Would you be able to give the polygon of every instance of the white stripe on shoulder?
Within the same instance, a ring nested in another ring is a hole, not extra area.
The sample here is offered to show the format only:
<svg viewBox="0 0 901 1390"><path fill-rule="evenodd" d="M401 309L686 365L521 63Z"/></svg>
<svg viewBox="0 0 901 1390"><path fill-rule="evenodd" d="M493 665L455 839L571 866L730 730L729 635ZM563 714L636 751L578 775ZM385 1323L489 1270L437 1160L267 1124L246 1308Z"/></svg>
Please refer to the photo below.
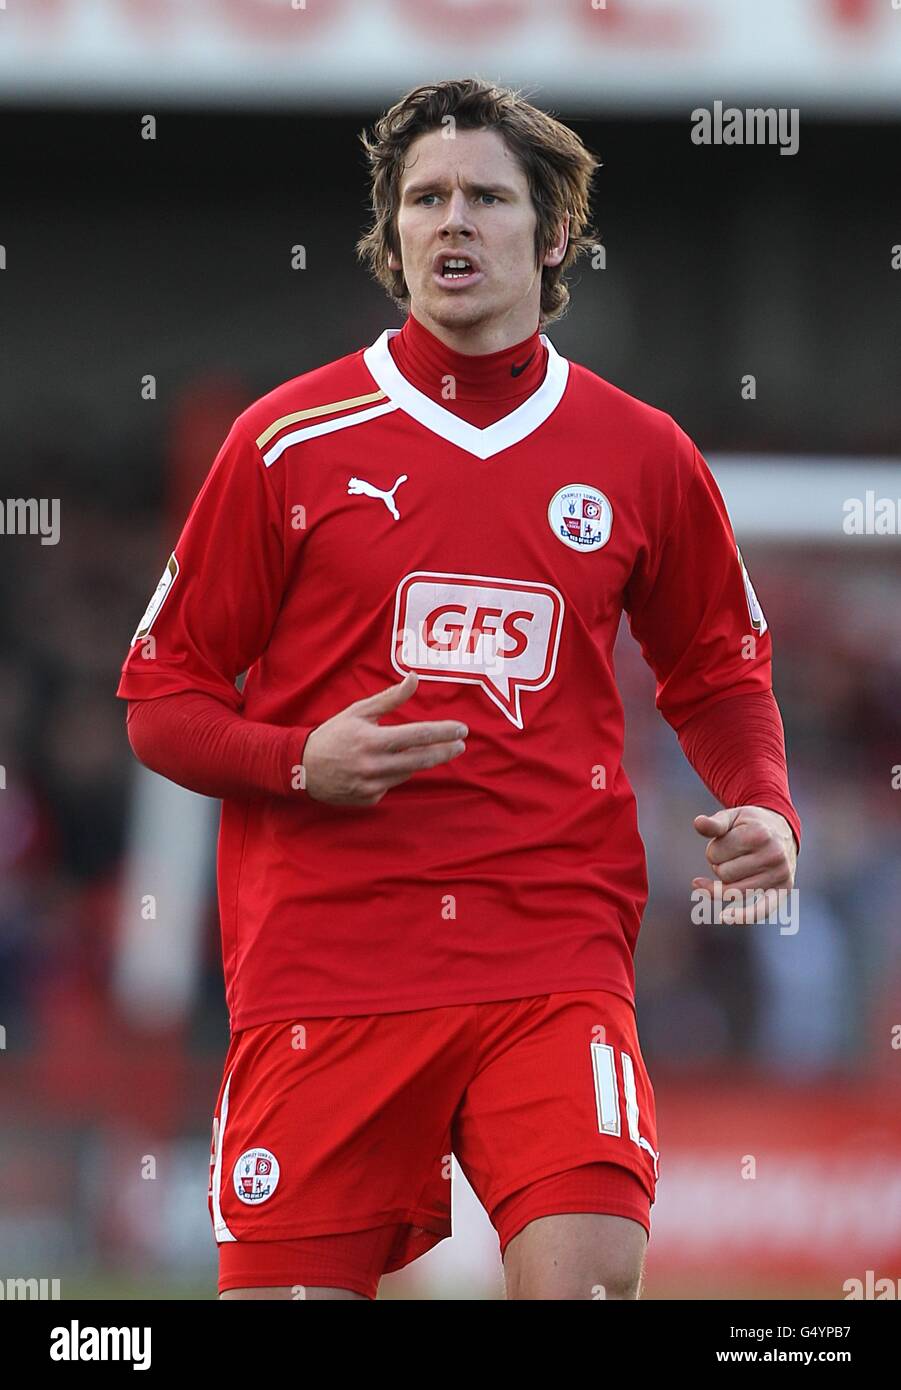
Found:
<svg viewBox="0 0 901 1390"><path fill-rule="evenodd" d="M282 436L262 457L267 468L277 461L288 447L303 441L356 425L398 409L398 404L391 400L383 404L332 420L326 421L299 429Z"/></svg>

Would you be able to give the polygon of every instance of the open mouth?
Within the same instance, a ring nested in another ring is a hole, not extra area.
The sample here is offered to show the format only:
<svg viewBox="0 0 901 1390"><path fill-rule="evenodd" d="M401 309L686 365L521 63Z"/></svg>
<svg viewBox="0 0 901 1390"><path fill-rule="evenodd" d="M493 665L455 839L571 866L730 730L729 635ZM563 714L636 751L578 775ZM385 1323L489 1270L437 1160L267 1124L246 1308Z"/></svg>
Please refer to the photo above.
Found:
<svg viewBox="0 0 901 1390"><path fill-rule="evenodd" d="M434 264L434 277L446 286L460 287L477 282L481 277L481 269L477 260L463 253L457 254L446 252L436 257Z"/></svg>
<svg viewBox="0 0 901 1390"><path fill-rule="evenodd" d="M443 279L457 279L464 278L473 273L473 267L470 261L465 258L455 258L444 261L441 273Z"/></svg>

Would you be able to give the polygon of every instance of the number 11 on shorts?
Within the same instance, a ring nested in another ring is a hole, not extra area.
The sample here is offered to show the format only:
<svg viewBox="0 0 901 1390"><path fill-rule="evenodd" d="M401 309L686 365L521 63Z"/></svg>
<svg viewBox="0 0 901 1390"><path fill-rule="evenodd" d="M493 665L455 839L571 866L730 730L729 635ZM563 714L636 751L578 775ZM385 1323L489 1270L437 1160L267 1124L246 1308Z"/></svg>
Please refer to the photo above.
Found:
<svg viewBox="0 0 901 1390"><path fill-rule="evenodd" d="M602 1134L621 1136L621 1123L615 1049L608 1043L595 1041L590 1044L599 1130ZM624 1051L620 1051L623 1089L629 1138L653 1157L656 1177L658 1155L647 1139L640 1134L638 1104L633 1061L630 1055Z"/></svg>

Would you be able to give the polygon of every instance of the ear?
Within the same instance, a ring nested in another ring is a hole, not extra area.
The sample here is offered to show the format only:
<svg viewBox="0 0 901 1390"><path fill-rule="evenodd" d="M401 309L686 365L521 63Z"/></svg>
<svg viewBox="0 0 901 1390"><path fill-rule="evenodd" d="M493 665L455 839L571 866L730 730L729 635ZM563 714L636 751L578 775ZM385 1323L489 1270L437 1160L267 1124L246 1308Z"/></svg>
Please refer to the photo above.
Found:
<svg viewBox="0 0 901 1390"><path fill-rule="evenodd" d="M564 258L568 247L570 222L570 215L568 211L564 216L559 228L556 243L545 255L541 264L549 266L558 266Z"/></svg>
<svg viewBox="0 0 901 1390"><path fill-rule="evenodd" d="M403 269L401 260L393 251L389 251L388 258L388 268L393 271L400 271Z"/></svg>

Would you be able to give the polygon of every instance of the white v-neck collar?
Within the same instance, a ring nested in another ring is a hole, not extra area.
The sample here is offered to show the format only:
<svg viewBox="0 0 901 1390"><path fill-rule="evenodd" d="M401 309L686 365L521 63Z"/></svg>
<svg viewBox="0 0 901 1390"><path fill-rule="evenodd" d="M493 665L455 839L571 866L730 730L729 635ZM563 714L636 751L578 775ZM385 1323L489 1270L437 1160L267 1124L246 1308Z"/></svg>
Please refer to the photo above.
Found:
<svg viewBox="0 0 901 1390"><path fill-rule="evenodd" d="M540 386L517 408L486 428L480 429L443 407L415 387L402 374L390 353L389 340L401 329L389 328L363 352L364 361L373 378L389 399L429 430L477 457L484 460L521 441L538 428L550 415L562 398L568 379L569 361L558 354L545 334L539 334L540 342L547 348L548 358L545 376Z"/></svg>

